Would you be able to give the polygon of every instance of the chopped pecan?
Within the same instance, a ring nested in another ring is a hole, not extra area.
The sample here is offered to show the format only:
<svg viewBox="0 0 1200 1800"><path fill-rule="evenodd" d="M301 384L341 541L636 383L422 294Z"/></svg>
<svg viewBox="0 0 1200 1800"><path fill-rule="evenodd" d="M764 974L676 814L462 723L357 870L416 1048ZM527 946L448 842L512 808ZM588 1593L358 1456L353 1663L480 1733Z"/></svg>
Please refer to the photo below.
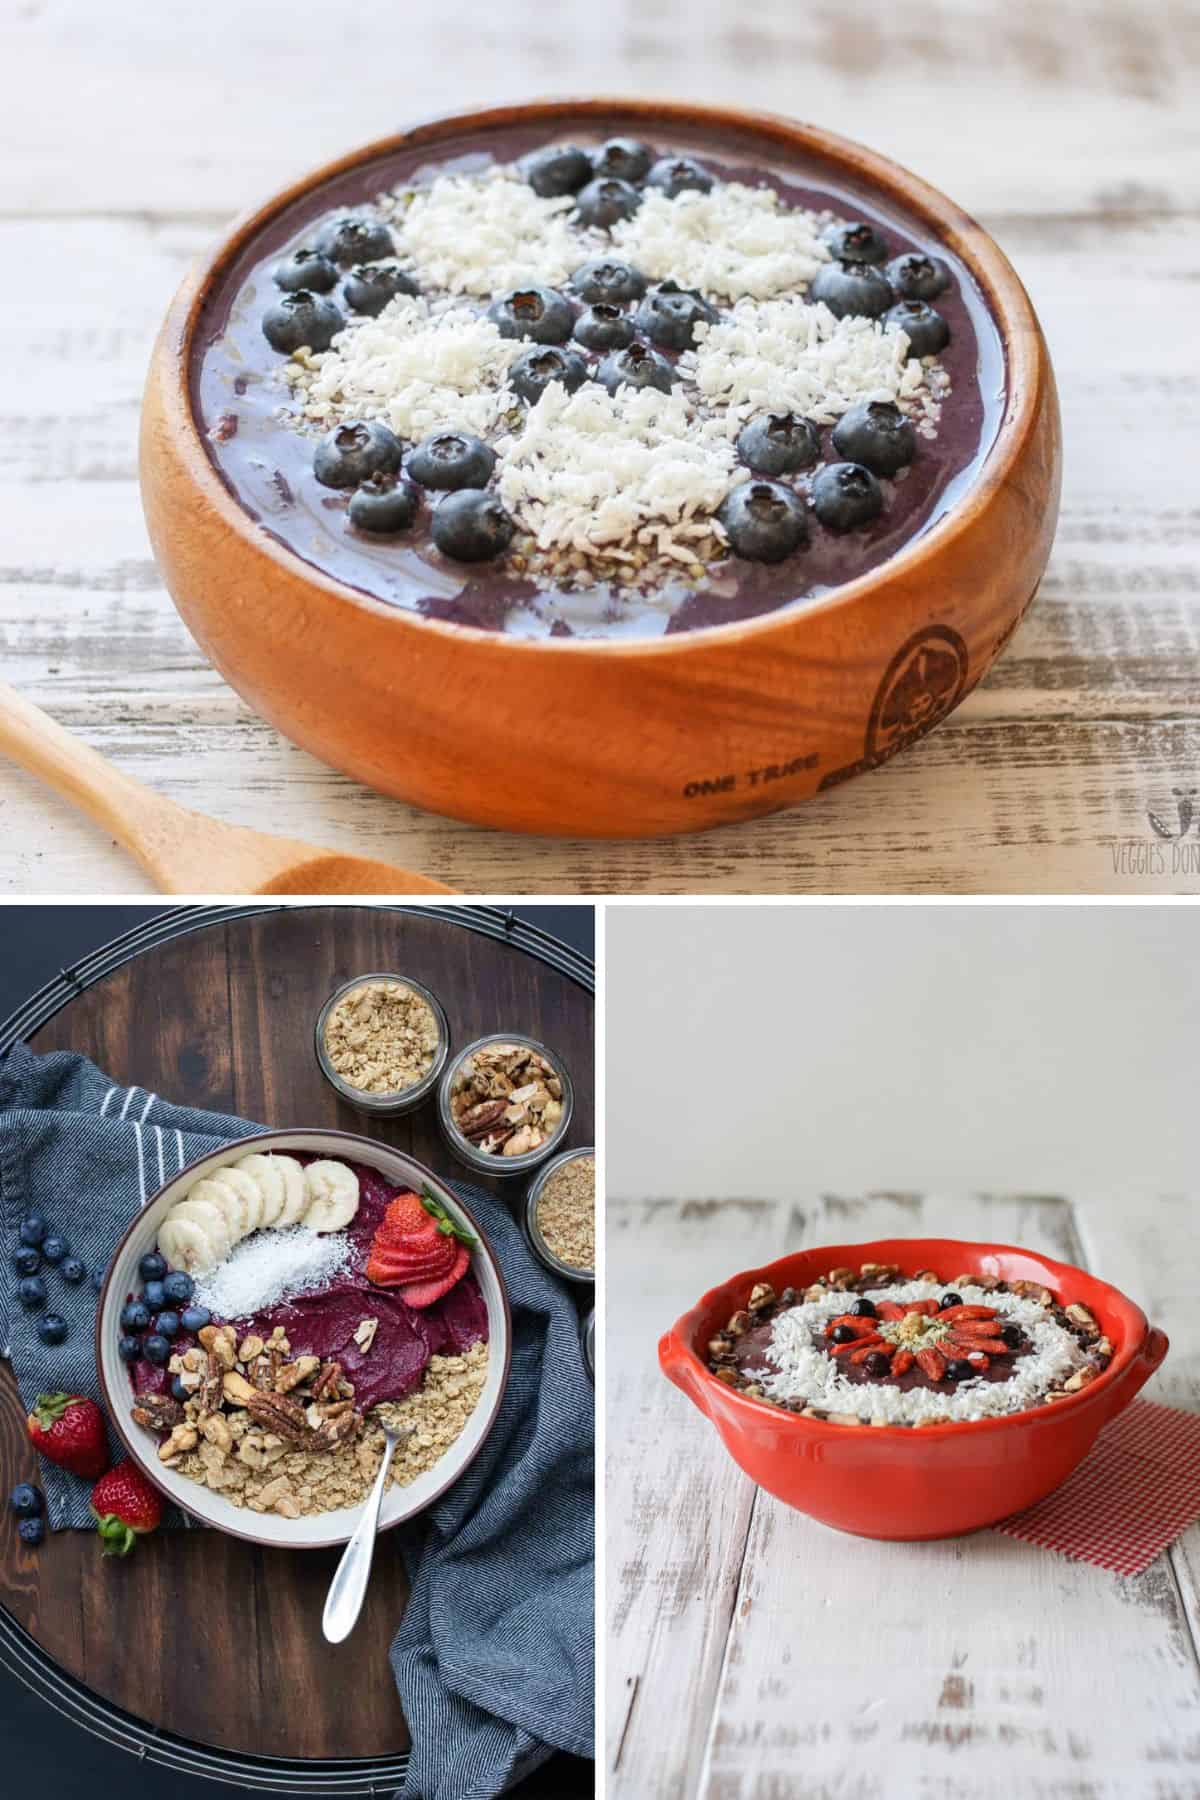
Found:
<svg viewBox="0 0 1200 1800"><path fill-rule="evenodd" d="M291 1396L253 1391L246 1403L246 1409L255 1423L299 1448L316 1449L327 1447L309 1423L303 1406Z"/></svg>
<svg viewBox="0 0 1200 1800"><path fill-rule="evenodd" d="M730 1317L725 1327L725 1335L734 1338L739 1337L752 1327L753 1321L749 1312L745 1310L740 1310Z"/></svg>
<svg viewBox="0 0 1200 1800"><path fill-rule="evenodd" d="M223 1375L222 1388L224 1398L232 1404L249 1408L250 1401L259 1396L259 1390L255 1388L238 1371L229 1371Z"/></svg>
<svg viewBox="0 0 1200 1800"><path fill-rule="evenodd" d="M753 1287L750 1294L748 1304L751 1311L757 1311L765 1308L773 1302L775 1297L775 1291L769 1283L759 1282Z"/></svg>
<svg viewBox="0 0 1200 1800"><path fill-rule="evenodd" d="M337 1361L327 1361L321 1365L320 1372L312 1386L312 1398L317 1401L336 1399L339 1395L342 1372L341 1364Z"/></svg>
<svg viewBox="0 0 1200 1800"><path fill-rule="evenodd" d="M304 1355L291 1362L283 1363L276 1370L273 1386L276 1393L287 1394L301 1385L314 1375L321 1365L321 1359L314 1355Z"/></svg>
<svg viewBox="0 0 1200 1800"><path fill-rule="evenodd" d="M219 1410L221 1405L223 1389L223 1369L218 1357L212 1350L207 1353L205 1372L196 1396L201 1417Z"/></svg>
<svg viewBox="0 0 1200 1800"><path fill-rule="evenodd" d="M168 1432L185 1418L183 1405L170 1396L161 1394L145 1394L138 1397L131 1410L131 1416L137 1424L157 1432Z"/></svg>
<svg viewBox="0 0 1200 1800"><path fill-rule="evenodd" d="M481 1102L468 1108L457 1121L458 1129L467 1140L477 1142L505 1128L506 1105L502 1099Z"/></svg>

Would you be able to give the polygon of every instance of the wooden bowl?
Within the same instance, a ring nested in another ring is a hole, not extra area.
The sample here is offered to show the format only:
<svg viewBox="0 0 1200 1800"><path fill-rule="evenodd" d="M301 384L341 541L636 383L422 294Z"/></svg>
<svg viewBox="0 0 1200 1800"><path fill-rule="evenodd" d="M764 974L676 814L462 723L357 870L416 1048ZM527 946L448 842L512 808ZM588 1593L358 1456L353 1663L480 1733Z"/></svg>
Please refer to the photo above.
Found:
<svg viewBox="0 0 1200 1800"><path fill-rule="evenodd" d="M96 1364L106 1412L126 1451L148 1478L185 1512L211 1526L253 1543L293 1549L323 1548L347 1542L360 1520L361 1504L290 1520L271 1513L256 1513L162 1465L156 1455L158 1440L132 1423L129 1414L133 1396L128 1370L119 1357L120 1313L129 1292L136 1290L138 1260L156 1246L157 1232L167 1212L198 1179L253 1151L279 1151L347 1159L375 1168L399 1187L430 1188L449 1212L467 1226L478 1240L470 1262L488 1313L489 1367L483 1392L461 1435L433 1467L406 1486L389 1486L381 1504L380 1532L411 1519L438 1499L474 1460L496 1419L507 1383L511 1353L509 1302L499 1263L479 1226L453 1189L403 1151L355 1134L326 1129L257 1133L207 1154L179 1172L149 1200L128 1227L111 1259L96 1311Z"/></svg>
<svg viewBox="0 0 1200 1800"><path fill-rule="evenodd" d="M319 169L243 218L189 277L172 304L153 355L143 411L140 478L150 535L172 597L206 653L247 702L305 749L377 789L463 820L526 832L626 837L685 831L779 809L881 763L945 718L989 669L1032 600L1048 558L1057 515L1061 458L1058 404L1045 342L1027 295L1001 251L975 222L935 190L883 157L824 130L775 117L682 103L596 99L530 103L428 122ZM189 372L205 303L226 270L284 211L320 187L416 146L436 155L456 139L533 128L565 133L710 134L776 165L803 159L809 173L904 215L973 275L998 329L1006 362L1006 389L995 440L971 486L948 513L881 566L822 597L744 622L647 640L523 639L418 617L322 574L262 530L226 488L199 438Z"/></svg>

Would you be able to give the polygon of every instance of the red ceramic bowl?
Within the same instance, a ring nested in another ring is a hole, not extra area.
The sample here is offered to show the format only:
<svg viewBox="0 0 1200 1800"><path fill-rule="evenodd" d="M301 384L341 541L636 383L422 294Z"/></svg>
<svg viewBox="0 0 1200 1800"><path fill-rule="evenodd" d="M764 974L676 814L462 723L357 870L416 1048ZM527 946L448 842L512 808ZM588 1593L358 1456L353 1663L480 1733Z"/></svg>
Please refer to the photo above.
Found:
<svg viewBox="0 0 1200 1800"><path fill-rule="evenodd" d="M1103 1426L1132 1399L1166 1356L1169 1341L1121 1291L1079 1269L1012 1246L936 1239L905 1239L812 1248L735 1277L705 1294L659 1341L662 1370L713 1421L733 1459L754 1481L781 1500L837 1529L874 1538L901 1540L933 1539L981 1529L1037 1501L1061 1484L1088 1452ZM964 1271L1009 1280L1033 1280L1051 1289L1063 1303L1078 1301L1088 1306L1115 1347L1104 1373L1075 1396L1014 1415L923 1427L853 1427L802 1418L735 1391L711 1375L702 1359L708 1340L746 1301L755 1282L804 1289L832 1267L872 1262L897 1264L907 1274L932 1267L950 1279Z"/></svg>

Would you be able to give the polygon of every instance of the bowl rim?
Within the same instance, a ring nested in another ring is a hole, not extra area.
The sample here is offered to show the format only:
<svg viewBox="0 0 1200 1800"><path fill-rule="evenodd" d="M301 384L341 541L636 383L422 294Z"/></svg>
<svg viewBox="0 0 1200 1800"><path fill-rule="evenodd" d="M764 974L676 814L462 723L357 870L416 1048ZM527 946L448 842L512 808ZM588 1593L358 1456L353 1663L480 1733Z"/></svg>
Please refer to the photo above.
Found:
<svg viewBox="0 0 1200 1800"><path fill-rule="evenodd" d="M787 621L857 604L887 582L905 578L969 529L1007 484L1036 423L1048 358L1032 304L1006 255L983 227L946 195L903 165L841 134L778 113L678 100L598 95L543 97L422 117L394 134L376 139L314 168L242 213L196 263L171 301L152 364L164 372L163 409L190 481L247 552L260 555L328 600L388 620L400 631L437 632L448 641L528 656L680 657L704 648L764 635ZM815 156L910 211L959 257L977 282L1000 339L1005 368L1005 397L994 437L969 488L949 510L877 567L818 596L745 620L652 638L522 637L420 616L316 568L258 524L231 491L206 450L193 403L192 350L205 302L233 261L282 211L326 183L407 149L434 146L460 132L613 117L760 136L783 148Z"/></svg>
<svg viewBox="0 0 1200 1800"><path fill-rule="evenodd" d="M466 1472L482 1450L493 1429L507 1390L512 1358L512 1319L510 1298L501 1263L485 1231L447 1178L439 1176L410 1154L362 1134L326 1127L272 1128L235 1139L190 1161L153 1192L130 1220L109 1257L104 1281L97 1303L93 1337L95 1366L105 1412L124 1450L165 1498L189 1511L160 1487L141 1446L136 1444L111 1393L101 1353L101 1342L112 1299L111 1292L117 1261L148 1211L170 1188L213 1157L244 1146L247 1153L269 1141L304 1136L334 1139L345 1145L364 1145L402 1156L422 1171L436 1186L447 1187L489 1258L496 1276L504 1325L504 1357L496 1393L478 1441L462 1463L415 1510L392 1519L378 1521L378 1535L411 1521L432 1507ZM271 1549L316 1550L344 1546L353 1534L354 1525L344 1534L290 1543L205 1518L205 1525L235 1537Z"/></svg>
<svg viewBox="0 0 1200 1800"><path fill-rule="evenodd" d="M1077 1393L1016 1412L974 1420L949 1420L915 1427L900 1425L872 1427L872 1435L916 1444L963 1433L1010 1429L1030 1420L1046 1420L1097 1402L1145 1349L1152 1330L1147 1314L1121 1290L1088 1271L1021 1246L1003 1242L914 1237L795 1250L759 1268L737 1273L710 1289L669 1328L660 1341L660 1359L682 1357L687 1368L737 1413L746 1408L746 1419L761 1420L763 1407L782 1428L826 1435L831 1428L829 1419L808 1419L748 1395L718 1380L695 1351L692 1343L704 1312L727 1290L765 1279L802 1256L863 1254L860 1260L896 1260L895 1252L910 1248L915 1258L926 1252L958 1250L986 1255L1014 1255L1028 1258L1056 1276L1080 1277L1100 1288L1126 1317L1129 1331L1102 1373ZM833 1426L839 1432L849 1428Z"/></svg>

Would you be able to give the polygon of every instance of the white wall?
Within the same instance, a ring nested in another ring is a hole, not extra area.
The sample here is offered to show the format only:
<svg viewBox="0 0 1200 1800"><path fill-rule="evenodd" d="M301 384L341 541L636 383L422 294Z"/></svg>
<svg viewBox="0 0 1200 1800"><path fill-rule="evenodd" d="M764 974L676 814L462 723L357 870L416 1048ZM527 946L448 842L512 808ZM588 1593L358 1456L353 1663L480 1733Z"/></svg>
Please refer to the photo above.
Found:
<svg viewBox="0 0 1200 1800"><path fill-rule="evenodd" d="M612 1197L750 1195L785 1198L798 1190L852 1193L872 1188L1128 1193L1130 1199L1195 1189L1200 1171L1200 912L1188 906L761 906L609 907L607 925L607 1187Z"/></svg>

